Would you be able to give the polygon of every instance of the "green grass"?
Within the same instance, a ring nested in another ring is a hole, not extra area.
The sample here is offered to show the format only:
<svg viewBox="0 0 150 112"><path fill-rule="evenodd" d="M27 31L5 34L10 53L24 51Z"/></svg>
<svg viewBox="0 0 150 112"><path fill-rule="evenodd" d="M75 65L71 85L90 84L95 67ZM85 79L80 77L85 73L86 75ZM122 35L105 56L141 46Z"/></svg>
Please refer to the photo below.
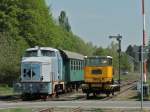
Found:
<svg viewBox="0 0 150 112"><path fill-rule="evenodd" d="M147 74L147 82L150 85L150 74ZM149 93L149 96L147 97L147 100L149 100L150 101L150 93ZM150 87L150 86L149 87ZM149 88L150 89L150 88Z"/></svg>
<svg viewBox="0 0 150 112"><path fill-rule="evenodd" d="M120 75L120 79L123 81L130 80L134 80L139 79L140 75L139 73L129 73L125 75L121 74ZM114 79L117 80L118 80L118 76L119 77L117 73L115 76L114 74Z"/></svg>
<svg viewBox="0 0 150 112"><path fill-rule="evenodd" d="M150 73L148 73L147 76L147 82L150 86Z"/></svg>
<svg viewBox="0 0 150 112"><path fill-rule="evenodd" d="M13 89L12 88L7 86L8 85L2 85L1 83L0 88L0 95L12 95L13 93Z"/></svg>
<svg viewBox="0 0 150 112"><path fill-rule="evenodd" d="M4 109L0 110L0 112L35 112L31 110L33 109L24 109L18 108L16 109Z"/></svg>
<svg viewBox="0 0 150 112"><path fill-rule="evenodd" d="M94 111L97 112L105 112L100 109L98 109Z"/></svg>

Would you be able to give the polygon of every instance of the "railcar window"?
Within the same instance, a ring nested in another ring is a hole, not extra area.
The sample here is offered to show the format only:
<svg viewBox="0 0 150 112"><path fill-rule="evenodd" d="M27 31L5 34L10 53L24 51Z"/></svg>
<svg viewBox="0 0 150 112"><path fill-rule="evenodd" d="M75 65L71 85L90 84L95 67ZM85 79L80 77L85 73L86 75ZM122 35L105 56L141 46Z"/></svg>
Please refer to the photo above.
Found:
<svg viewBox="0 0 150 112"><path fill-rule="evenodd" d="M81 61L79 61L79 70L81 70Z"/></svg>
<svg viewBox="0 0 150 112"><path fill-rule="evenodd" d="M76 65L77 71L79 68L78 69L79 64L78 66L78 60L76 61Z"/></svg>
<svg viewBox="0 0 150 112"><path fill-rule="evenodd" d="M76 60L76 70L78 70L78 60Z"/></svg>
<svg viewBox="0 0 150 112"><path fill-rule="evenodd" d="M84 63L85 62L81 61L81 71L83 69Z"/></svg>
<svg viewBox="0 0 150 112"><path fill-rule="evenodd" d="M74 70L74 62L75 61L71 60L71 66L72 68L70 69Z"/></svg>
<svg viewBox="0 0 150 112"><path fill-rule="evenodd" d="M79 61L79 70L81 70L81 61Z"/></svg>
<svg viewBox="0 0 150 112"><path fill-rule="evenodd" d="M73 60L70 60L71 71L72 69L73 71Z"/></svg>
<svg viewBox="0 0 150 112"><path fill-rule="evenodd" d="M45 50L41 50L41 55L44 56L51 57L55 57L55 52L53 51Z"/></svg>
<svg viewBox="0 0 150 112"><path fill-rule="evenodd" d="M82 70L82 61L80 61L80 70Z"/></svg>
<svg viewBox="0 0 150 112"><path fill-rule="evenodd" d="M76 70L76 60L74 60L74 70Z"/></svg>
<svg viewBox="0 0 150 112"><path fill-rule="evenodd" d="M26 51L24 57L37 57L37 50L33 50L31 51Z"/></svg>
<svg viewBox="0 0 150 112"><path fill-rule="evenodd" d="M77 63L78 70L80 70L80 61L77 61L78 65Z"/></svg>

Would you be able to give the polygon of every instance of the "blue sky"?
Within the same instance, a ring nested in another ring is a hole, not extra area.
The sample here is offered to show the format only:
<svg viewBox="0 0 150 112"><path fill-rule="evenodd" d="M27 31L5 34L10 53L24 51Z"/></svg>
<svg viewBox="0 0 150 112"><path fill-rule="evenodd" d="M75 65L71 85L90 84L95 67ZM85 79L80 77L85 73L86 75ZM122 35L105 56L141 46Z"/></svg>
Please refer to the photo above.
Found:
<svg viewBox="0 0 150 112"><path fill-rule="evenodd" d="M140 45L142 40L142 25L141 4L141 0L46 0L48 5L51 5L52 11L54 18L58 18L59 15L61 10L65 10L69 19L69 21L71 25L72 30L76 35L80 36L83 40L87 42L91 41L94 45L101 46L105 48L110 45L110 44L112 40L108 38L110 34L111 35L115 35L120 34L123 36L122 41L122 48L124 51L129 44L135 45ZM147 37L147 42L150 37L150 31L149 33L150 27L150 0L145 0L146 19Z"/></svg>

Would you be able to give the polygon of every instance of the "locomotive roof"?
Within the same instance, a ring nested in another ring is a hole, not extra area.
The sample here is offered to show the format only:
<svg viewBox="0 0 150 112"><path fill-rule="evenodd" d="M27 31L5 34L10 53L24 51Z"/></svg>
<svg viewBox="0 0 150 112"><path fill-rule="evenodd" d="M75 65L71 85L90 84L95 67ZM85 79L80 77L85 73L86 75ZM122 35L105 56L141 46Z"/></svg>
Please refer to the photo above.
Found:
<svg viewBox="0 0 150 112"><path fill-rule="evenodd" d="M50 47L42 47L36 46L33 48L29 48L25 51L39 50L37 49L44 50L57 51L63 52L63 54L65 54L67 58L73 59L77 59L84 60L84 56L78 53L72 52L65 50L60 50Z"/></svg>
<svg viewBox="0 0 150 112"><path fill-rule="evenodd" d="M39 47L37 46L33 48L29 48L25 51L39 50L37 49L44 50L57 51L59 51L57 49L50 47Z"/></svg>
<svg viewBox="0 0 150 112"><path fill-rule="evenodd" d="M112 57L110 56L85 56L85 58L107 58L112 59Z"/></svg>
<svg viewBox="0 0 150 112"><path fill-rule="evenodd" d="M77 59L84 60L84 56L80 54L75 52L71 52L66 50L59 50L64 53L62 54L64 54L68 57L67 58L73 59Z"/></svg>

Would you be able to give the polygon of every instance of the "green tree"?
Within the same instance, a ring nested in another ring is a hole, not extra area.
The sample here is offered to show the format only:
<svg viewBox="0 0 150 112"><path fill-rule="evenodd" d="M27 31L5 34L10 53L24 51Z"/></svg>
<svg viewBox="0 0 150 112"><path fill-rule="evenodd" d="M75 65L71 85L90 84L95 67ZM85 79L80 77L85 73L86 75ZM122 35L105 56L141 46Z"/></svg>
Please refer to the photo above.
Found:
<svg viewBox="0 0 150 112"><path fill-rule="evenodd" d="M86 43L78 36L74 35L72 31L71 33L71 28L67 17L65 12L63 10L61 13L59 18L60 20L60 25L56 24L56 23L53 18L49 8L46 5L45 0L1 0L0 5L0 48L6 50L1 50L0 53L0 58L1 56L0 63L1 63L0 68L0 78L1 76L0 82L5 81L7 80L5 79L11 79L6 82L9 83L16 79L16 77L20 75L20 65L21 57L23 54L26 48L36 46L46 46L73 51L78 52L85 55L92 55L93 52L95 47L92 44ZM10 77L12 78L7 78Z"/></svg>
<svg viewBox="0 0 150 112"><path fill-rule="evenodd" d="M131 56L134 57L133 47L130 45L127 47L126 53Z"/></svg>
<svg viewBox="0 0 150 112"><path fill-rule="evenodd" d="M107 56L108 54L107 49L101 48L103 47L98 47L97 49L96 47L95 53L94 51L93 55L102 56Z"/></svg>
<svg viewBox="0 0 150 112"><path fill-rule="evenodd" d="M117 44L113 42L111 43L111 47L109 47L109 55L111 55L112 56L114 61L113 60L114 64L113 62L114 65L112 65L116 68L114 69L118 69L119 58L118 55L118 44ZM121 55L120 62L121 70L129 70L130 72L131 67L129 61L128 55L126 53L122 52L121 51Z"/></svg>
<svg viewBox="0 0 150 112"><path fill-rule="evenodd" d="M122 53L121 60L121 70L126 70L130 71L131 70L131 66L129 62L130 61L128 55L126 53Z"/></svg>
<svg viewBox="0 0 150 112"><path fill-rule="evenodd" d="M61 25L63 29L64 28L66 31L70 32L71 31L71 27L69 23L68 18L66 15L66 12L65 11L61 11L60 13L59 20L60 27Z"/></svg>
<svg viewBox="0 0 150 112"><path fill-rule="evenodd" d="M21 45L27 46L25 44L25 42L21 41L17 42L11 37L10 36L8 33L0 33L0 61L1 65L0 63L0 78L1 76L0 81L1 83L5 83L12 84L12 81L13 83L14 79L18 79L17 78L20 74L20 60L23 50L22 52L22 47Z"/></svg>

